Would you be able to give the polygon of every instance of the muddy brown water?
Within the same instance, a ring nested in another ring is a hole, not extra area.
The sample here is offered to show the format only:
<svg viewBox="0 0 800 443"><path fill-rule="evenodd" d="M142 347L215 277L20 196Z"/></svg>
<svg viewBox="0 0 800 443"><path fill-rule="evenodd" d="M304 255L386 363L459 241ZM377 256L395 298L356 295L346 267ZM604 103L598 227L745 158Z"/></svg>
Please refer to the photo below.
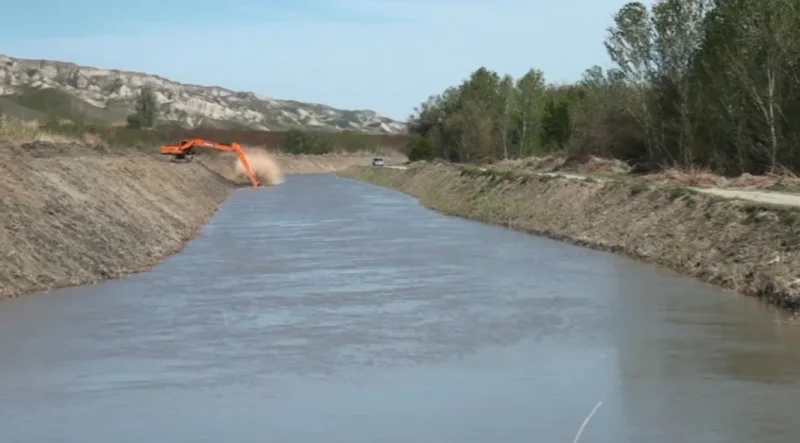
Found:
<svg viewBox="0 0 800 443"><path fill-rule="evenodd" d="M571 442L582 422L598 401L604 402L585 429L580 442L788 442L800 436L800 329L752 300L613 255L435 214L400 193L332 176L292 176L279 188L237 190L193 242L150 272L91 286L66 289L0 303L0 442L343 442L461 442Z"/></svg>

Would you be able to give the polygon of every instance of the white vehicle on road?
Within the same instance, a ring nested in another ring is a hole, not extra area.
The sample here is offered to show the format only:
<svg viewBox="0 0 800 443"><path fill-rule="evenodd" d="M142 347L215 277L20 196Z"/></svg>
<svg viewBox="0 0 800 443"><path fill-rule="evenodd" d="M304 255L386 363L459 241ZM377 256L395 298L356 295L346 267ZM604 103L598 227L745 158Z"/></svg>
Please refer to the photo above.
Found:
<svg viewBox="0 0 800 443"><path fill-rule="evenodd" d="M372 161L372 165L375 166L385 166L385 163L384 159L380 158L374 158Z"/></svg>

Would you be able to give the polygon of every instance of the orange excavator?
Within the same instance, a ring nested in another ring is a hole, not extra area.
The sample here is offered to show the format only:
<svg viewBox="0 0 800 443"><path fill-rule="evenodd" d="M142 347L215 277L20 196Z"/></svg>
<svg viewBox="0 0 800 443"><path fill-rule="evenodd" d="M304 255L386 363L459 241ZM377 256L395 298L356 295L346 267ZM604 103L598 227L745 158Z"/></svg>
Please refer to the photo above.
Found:
<svg viewBox="0 0 800 443"><path fill-rule="evenodd" d="M230 144L224 144L197 138L184 140L182 139L178 145L162 145L160 151L162 155L168 155L172 156L171 160L187 161L193 157L195 148L205 148L231 152L235 152L238 156L248 175L254 188L260 187L260 184L248 161L246 156L238 143L234 142Z"/></svg>

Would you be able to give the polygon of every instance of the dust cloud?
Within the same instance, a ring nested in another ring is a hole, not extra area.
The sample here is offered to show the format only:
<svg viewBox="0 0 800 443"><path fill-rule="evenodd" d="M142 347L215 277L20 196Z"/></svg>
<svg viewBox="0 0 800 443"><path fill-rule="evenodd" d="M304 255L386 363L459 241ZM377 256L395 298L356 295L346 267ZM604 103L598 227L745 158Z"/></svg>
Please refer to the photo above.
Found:
<svg viewBox="0 0 800 443"><path fill-rule="evenodd" d="M266 151L244 151L250 165L258 179L262 184L271 186L278 185L284 182L284 175L280 167L274 159ZM235 173L237 178L248 179L247 171L238 156L235 161Z"/></svg>

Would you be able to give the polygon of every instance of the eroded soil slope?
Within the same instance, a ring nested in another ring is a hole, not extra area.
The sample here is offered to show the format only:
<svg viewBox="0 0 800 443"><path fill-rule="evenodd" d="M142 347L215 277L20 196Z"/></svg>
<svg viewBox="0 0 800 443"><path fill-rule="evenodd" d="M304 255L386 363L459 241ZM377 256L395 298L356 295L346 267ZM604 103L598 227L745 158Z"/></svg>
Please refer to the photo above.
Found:
<svg viewBox="0 0 800 443"><path fill-rule="evenodd" d="M93 282L147 269L169 254L179 251L228 196L235 185L199 162L183 164L168 163L165 158L141 153L120 154L104 148L37 142L25 145L0 144L0 298L17 296L45 289Z"/></svg>

